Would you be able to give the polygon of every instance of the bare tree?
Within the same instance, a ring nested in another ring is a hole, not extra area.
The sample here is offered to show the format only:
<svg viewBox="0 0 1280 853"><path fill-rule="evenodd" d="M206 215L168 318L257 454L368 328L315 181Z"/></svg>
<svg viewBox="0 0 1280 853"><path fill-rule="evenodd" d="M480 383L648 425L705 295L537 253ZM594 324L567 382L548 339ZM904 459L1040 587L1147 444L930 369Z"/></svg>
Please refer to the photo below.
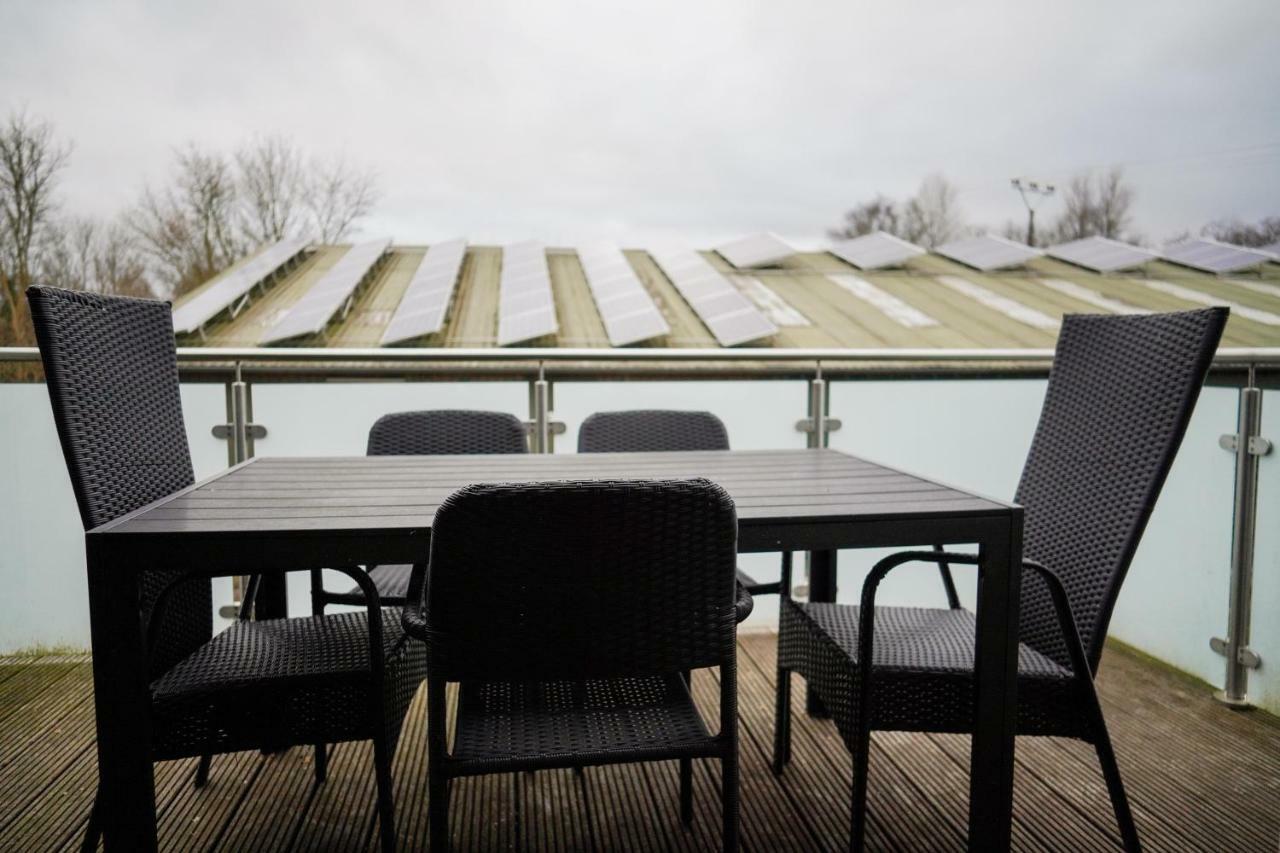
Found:
<svg viewBox="0 0 1280 853"><path fill-rule="evenodd" d="M43 281L60 287L109 294L135 296L151 296L152 292L147 280L145 259L130 228L120 222L101 224L88 218L75 218L51 224L47 229L41 253L40 276Z"/></svg>
<svg viewBox="0 0 1280 853"><path fill-rule="evenodd" d="M220 154L202 151L192 144L178 151L172 185L164 190L144 189L141 199L127 220L151 260L158 278L174 297L185 293L234 262L245 247L237 234L236 181L229 162Z"/></svg>
<svg viewBox="0 0 1280 853"><path fill-rule="evenodd" d="M23 291L33 281L35 256L42 230L47 226L56 208L54 193L58 178L70 155L70 147L56 142L52 125L29 117L25 112L14 112L0 129L0 297L3 301L0 305L0 339L9 344L29 344L33 338Z"/></svg>
<svg viewBox="0 0 1280 853"><path fill-rule="evenodd" d="M1101 236L1112 239L1122 239L1130 223L1130 212L1134 196L1133 188L1125 181L1123 167L1116 166L1097 178L1097 193L1096 232Z"/></svg>
<svg viewBox="0 0 1280 853"><path fill-rule="evenodd" d="M901 217L897 203L885 196L878 193L873 199L859 204L845 213L843 222L839 227L828 230L829 236L834 239L847 239L878 231L883 231L900 236L901 226Z"/></svg>
<svg viewBox="0 0 1280 853"><path fill-rule="evenodd" d="M934 172L923 180L916 196L908 201L905 207L903 236L910 241L932 248L958 236L964 231L964 221L959 207L956 188L942 175Z"/></svg>
<svg viewBox="0 0 1280 853"><path fill-rule="evenodd" d="M1115 239L1126 239L1130 224L1130 213L1134 198L1134 190L1125 179L1122 167L1117 166L1097 175L1082 173L1075 176L1069 181L1062 195L1066 208L1055 224L1052 234L1055 241L1061 242L1099 236Z"/></svg>
<svg viewBox="0 0 1280 853"><path fill-rule="evenodd" d="M1280 216L1265 217L1255 224L1249 224L1235 218L1214 220L1202 229L1202 235L1224 242L1247 247L1259 247L1271 245L1280 242Z"/></svg>
<svg viewBox="0 0 1280 853"><path fill-rule="evenodd" d="M235 160L238 171L239 196L243 210L242 230L249 243L256 245L277 241L296 234L303 228L303 205L307 195L306 176L300 151L284 137L264 137L236 151Z"/></svg>
<svg viewBox="0 0 1280 853"><path fill-rule="evenodd" d="M328 162L314 161L308 181L307 204L311 215L314 234L323 243L333 243L350 234L356 221L369 213L378 198L376 175L350 166L343 157Z"/></svg>
<svg viewBox="0 0 1280 853"><path fill-rule="evenodd" d="M1055 230L1055 238L1057 243L1086 238L1095 234L1095 209L1097 205L1094 195L1093 183L1090 175L1086 173L1073 176L1061 193L1066 209L1058 220Z"/></svg>

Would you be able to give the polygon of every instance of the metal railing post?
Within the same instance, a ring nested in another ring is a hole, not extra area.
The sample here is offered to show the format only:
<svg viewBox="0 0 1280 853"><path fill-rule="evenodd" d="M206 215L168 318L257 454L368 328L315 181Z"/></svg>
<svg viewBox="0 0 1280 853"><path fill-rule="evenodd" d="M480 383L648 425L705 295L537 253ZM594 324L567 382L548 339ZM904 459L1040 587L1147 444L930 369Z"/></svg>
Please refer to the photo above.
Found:
<svg viewBox="0 0 1280 853"><path fill-rule="evenodd" d="M827 409L828 403L826 382L822 377L821 362L817 362L815 377L809 383L808 413L811 426L807 438L807 446L811 448L822 448L827 446Z"/></svg>
<svg viewBox="0 0 1280 853"><path fill-rule="evenodd" d="M248 436L247 387L242 377L241 365L237 362L234 381L231 385L232 394L231 433L230 439L233 450L234 464L243 463L248 457Z"/></svg>
<svg viewBox="0 0 1280 853"><path fill-rule="evenodd" d="M1261 656L1249 648L1257 504L1257 482L1260 458L1271 451L1271 443L1261 436L1262 391L1255 386L1255 371L1250 368L1246 387L1240 389L1237 434L1221 436L1220 445L1236 454L1232 546L1227 633L1225 639L1215 637L1210 640L1211 648L1226 658L1226 671L1223 690L1214 694L1224 704L1247 708L1248 671L1261 665Z"/></svg>
<svg viewBox="0 0 1280 853"><path fill-rule="evenodd" d="M530 417L532 422L531 451L535 453L550 453L550 423L549 418L550 396L550 387L545 375L543 362L539 362L537 379L531 383L530 406Z"/></svg>

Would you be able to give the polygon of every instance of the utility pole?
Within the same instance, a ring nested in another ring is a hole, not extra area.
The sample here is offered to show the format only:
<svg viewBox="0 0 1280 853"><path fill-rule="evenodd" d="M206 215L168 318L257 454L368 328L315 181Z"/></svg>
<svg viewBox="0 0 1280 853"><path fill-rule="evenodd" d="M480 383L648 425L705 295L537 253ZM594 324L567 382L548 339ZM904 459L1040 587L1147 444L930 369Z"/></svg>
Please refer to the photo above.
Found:
<svg viewBox="0 0 1280 853"><path fill-rule="evenodd" d="M1036 209L1042 201L1055 193L1055 185L1042 183L1022 178L1013 178L1011 184L1019 193L1028 211L1028 221L1026 242L1028 246L1035 246L1035 215Z"/></svg>

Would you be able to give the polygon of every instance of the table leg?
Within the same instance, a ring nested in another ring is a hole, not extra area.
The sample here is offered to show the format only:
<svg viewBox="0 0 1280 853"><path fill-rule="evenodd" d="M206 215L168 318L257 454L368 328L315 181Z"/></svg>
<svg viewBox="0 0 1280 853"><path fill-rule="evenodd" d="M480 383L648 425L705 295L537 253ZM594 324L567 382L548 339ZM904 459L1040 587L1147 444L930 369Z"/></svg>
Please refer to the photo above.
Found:
<svg viewBox="0 0 1280 853"><path fill-rule="evenodd" d="M836 580L837 551L833 550L810 551L809 564L809 602L835 602L837 593ZM811 717L824 718L831 716L820 699L806 688L806 711Z"/></svg>
<svg viewBox="0 0 1280 853"><path fill-rule="evenodd" d="M288 616L287 597L287 574L282 572L272 572L261 575L259 588L254 601L254 619L267 619L284 618Z"/></svg>
<svg viewBox="0 0 1280 853"><path fill-rule="evenodd" d="M1016 686L1022 535L1022 518L1020 512L980 543L980 559L975 660L976 692L975 725L971 749L969 831L969 849L976 851L1009 850L1011 840L1014 758L1017 709Z"/></svg>
<svg viewBox="0 0 1280 853"><path fill-rule="evenodd" d="M106 850L151 851L157 850L155 793L152 754L151 712L144 641L139 615L139 577L132 567L106 557L90 535L88 546L88 576L99 776L98 811Z"/></svg>

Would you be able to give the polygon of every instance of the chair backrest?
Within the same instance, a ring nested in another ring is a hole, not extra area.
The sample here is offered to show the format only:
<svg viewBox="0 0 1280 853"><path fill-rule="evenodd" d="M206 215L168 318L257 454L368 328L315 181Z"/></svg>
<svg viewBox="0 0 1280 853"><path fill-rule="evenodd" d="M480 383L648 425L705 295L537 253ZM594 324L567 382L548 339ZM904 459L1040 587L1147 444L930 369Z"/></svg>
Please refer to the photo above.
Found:
<svg viewBox="0 0 1280 853"><path fill-rule="evenodd" d="M57 429L84 528L91 529L194 483L180 396L173 328L169 303L152 300L105 296L38 286L27 291ZM186 581L169 597L151 653L152 674L160 674L212 637L212 601L210 580ZM155 600L168 582L162 573L144 572L141 581L141 616L145 629Z"/></svg>
<svg viewBox="0 0 1280 853"><path fill-rule="evenodd" d="M697 480L602 481L472 485L448 497L434 516L425 600L429 669L432 678L451 680L567 680L660 674L722 664L734 660L736 517L732 501L719 485Z"/></svg>
<svg viewBox="0 0 1280 853"><path fill-rule="evenodd" d="M369 430L367 455L418 455L527 453L527 446L524 426L520 420L509 413L463 410L432 410L395 413L381 416Z"/></svg>
<svg viewBox="0 0 1280 853"><path fill-rule="evenodd" d="M647 410L617 411L591 414L581 425L578 436L578 451L583 453L600 452L643 452L725 450L729 449L728 435L723 422L712 413L703 411Z"/></svg>
<svg viewBox="0 0 1280 853"><path fill-rule="evenodd" d="M1015 498L1025 508L1024 555L1044 564L1063 580L1090 667L1096 671L1111 614L1121 585L1184 434L1226 322L1225 307L1185 312L1139 316L1067 316L1062 326L1041 415ZM1047 589L1037 575L1023 573L1020 640L1065 665L1070 663Z"/></svg>

